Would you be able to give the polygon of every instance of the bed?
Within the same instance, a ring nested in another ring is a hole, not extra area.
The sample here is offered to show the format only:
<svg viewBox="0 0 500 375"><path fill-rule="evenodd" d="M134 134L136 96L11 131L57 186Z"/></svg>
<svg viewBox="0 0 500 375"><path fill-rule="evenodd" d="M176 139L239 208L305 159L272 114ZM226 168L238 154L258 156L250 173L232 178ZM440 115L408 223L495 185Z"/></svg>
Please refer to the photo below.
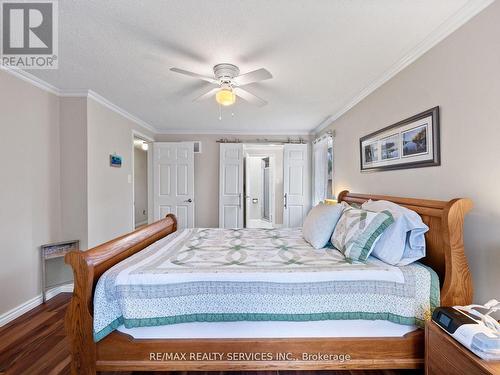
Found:
<svg viewBox="0 0 500 375"><path fill-rule="evenodd" d="M469 199L456 199L448 202L358 194L343 191L337 200L353 203L384 199L405 206L420 214L430 230L426 235L427 255L422 263L398 268L373 259L365 265L348 264L333 249L313 253L304 243L299 231L291 229L251 231L211 229L193 229L177 231L175 217L171 216L85 252L74 252L67 255L66 261L74 268L75 289L66 317L66 328L71 344L73 374L93 374L97 371L131 371L309 369L389 369L422 367L424 355L424 332L414 326L422 326L439 300L441 305L469 304L472 298L471 280L463 248L463 219L472 205ZM213 306L195 314L185 314L185 306ZM382 309L383 305L392 307L382 316L372 313ZM364 303L357 306L351 304L362 295ZM163 300L161 313L154 313L158 302ZM232 297L220 303L229 289ZM411 311L405 311L405 306L419 306ZM321 292L326 288L336 296ZM408 291L425 290L423 294ZM288 244L293 251L286 251Z"/></svg>

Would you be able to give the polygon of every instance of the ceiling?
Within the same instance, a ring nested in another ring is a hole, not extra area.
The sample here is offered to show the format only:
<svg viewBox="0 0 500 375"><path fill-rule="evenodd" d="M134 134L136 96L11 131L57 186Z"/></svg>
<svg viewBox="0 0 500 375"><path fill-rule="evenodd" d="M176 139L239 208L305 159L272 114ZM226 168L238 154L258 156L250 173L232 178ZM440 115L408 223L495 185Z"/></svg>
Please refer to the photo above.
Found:
<svg viewBox="0 0 500 375"><path fill-rule="evenodd" d="M272 0L218 0L210 1L188 0L167 1L149 0L59 0L59 70L34 70L29 72L62 90L90 89L154 127L160 133L170 132L292 134L311 132L328 118L334 118L381 82L427 49L466 20L484 1L448 0ZM177 67L208 75L212 75L212 66L222 61L238 65L243 73L263 67L273 74L273 79L249 85L245 88L270 102L260 109L240 100L233 106L224 109L219 121L219 108L214 99L198 103L191 101L206 89L206 83L171 72L168 68Z"/></svg>

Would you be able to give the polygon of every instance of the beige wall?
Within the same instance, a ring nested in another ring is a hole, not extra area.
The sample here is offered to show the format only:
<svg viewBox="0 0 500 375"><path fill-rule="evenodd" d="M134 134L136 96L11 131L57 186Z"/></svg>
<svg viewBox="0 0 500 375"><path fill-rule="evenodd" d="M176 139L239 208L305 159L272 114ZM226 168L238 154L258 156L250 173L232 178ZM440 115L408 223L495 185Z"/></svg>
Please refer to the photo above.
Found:
<svg viewBox="0 0 500 375"><path fill-rule="evenodd" d="M134 197L135 225L147 222L148 218L148 175L147 152L134 146Z"/></svg>
<svg viewBox="0 0 500 375"><path fill-rule="evenodd" d="M195 226L200 227L219 227L218 217L219 183L219 144L215 142L221 138L225 138L232 139L237 138L243 141L248 140L253 140L257 138L265 138L271 140L278 140L288 138L285 136L268 136L218 135L198 135L194 134L178 135L160 134L155 137L156 141L172 142L189 141L202 141L202 154L195 154L194 162L195 174ZM303 138L309 140L308 136Z"/></svg>
<svg viewBox="0 0 500 375"><path fill-rule="evenodd" d="M60 147L61 163L61 210L62 238L66 240L80 240L81 249L87 249L88 229L87 192L87 98L60 98L60 133L61 143Z"/></svg>
<svg viewBox="0 0 500 375"><path fill-rule="evenodd" d="M333 124L336 134L334 146L335 174L335 189L337 193L344 189L352 191L448 200L457 197L469 197L473 199L475 207L467 217L465 224L465 238L466 252L472 271L475 287L475 301L484 302L490 298L500 298L500 200L498 196L500 180L500 168L498 160L500 133L500 2L496 2L356 106ZM372 132L437 105L441 106L441 143L442 165L438 167L371 173L359 173L359 138Z"/></svg>
<svg viewBox="0 0 500 375"><path fill-rule="evenodd" d="M133 130L139 130L149 137L153 136L131 121L102 105L92 99L88 99L87 107L88 131L88 245L92 247L128 232L134 229L133 210L132 168L133 148ZM110 168L109 155L114 153L122 156L122 168Z"/></svg>
<svg viewBox="0 0 500 375"><path fill-rule="evenodd" d="M0 71L0 116L1 136L0 159L2 163L0 182L0 285L9 286L0 288L0 316L41 294L41 270L39 245L70 239L80 239L82 249L99 244L133 229L133 206L132 185L128 178L132 176L133 130L139 131L149 138L153 135L124 117L91 99L59 97L36 87L4 71ZM68 270L61 263L50 269L50 280L57 281L68 276ZM123 167L119 169L109 167L109 154L116 153L123 156Z"/></svg>
<svg viewBox="0 0 500 375"><path fill-rule="evenodd" d="M0 159L2 163L0 178L0 314L5 312L39 295L41 291L40 258L39 245L59 240L61 233L60 209L59 102L57 97L0 70Z"/></svg>

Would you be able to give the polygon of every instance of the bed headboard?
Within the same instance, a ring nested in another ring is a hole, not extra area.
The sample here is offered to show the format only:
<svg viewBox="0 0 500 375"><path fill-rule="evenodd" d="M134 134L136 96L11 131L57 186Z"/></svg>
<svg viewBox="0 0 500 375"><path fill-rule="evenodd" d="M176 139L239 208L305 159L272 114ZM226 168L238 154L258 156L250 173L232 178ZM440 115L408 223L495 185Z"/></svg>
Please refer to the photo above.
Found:
<svg viewBox="0 0 500 375"><path fill-rule="evenodd" d="M472 281L466 257L464 252L463 237L463 230L464 216L472 207L472 200L463 198L455 199L448 201L443 201L397 197L378 195L358 194L342 191L338 196L338 202L344 201L348 203L354 203L361 204L369 200L387 200L408 208L418 213L429 228L426 234L426 256L422 262L430 267L438 274L441 285L441 305L446 306L471 304L473 294Z"/></svg>

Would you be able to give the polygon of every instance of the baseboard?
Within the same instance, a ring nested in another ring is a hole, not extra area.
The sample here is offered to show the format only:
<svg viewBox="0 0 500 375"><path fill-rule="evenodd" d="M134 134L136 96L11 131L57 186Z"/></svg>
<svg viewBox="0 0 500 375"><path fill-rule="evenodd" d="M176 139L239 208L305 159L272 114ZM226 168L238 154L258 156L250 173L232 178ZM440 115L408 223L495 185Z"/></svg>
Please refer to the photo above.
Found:
<svg viewBox="0 0 500 375"><path fill-rule="evenodd" d="M72 284L66 284L68 285L64 285L60 286L50 289L46 292L46 300L49 300L57 295L61 293L72 293L74 288L74 285Z"/></svg>
<svg viewBox="0 0 500 375"><path fill-rule="evenodd" d="M5 313L0 316L0 327L5 325L27 312L43 303L43 299L41 294L37 296L16 307Z"/></svg>
<svg viewBox="0 0 500 375"><path fill-rule="evenodd" d="M14 308L1 315L0 316L0 327L5 325L43 303L43 298L41 294L37 296ZM46 296L47 300L48 300L63 292L73 292L73 284L68 284L51 289L47 291Z"/></svg>
<svg viewBox="0 0 500 375"><path fill-rule="evenodd" d="M139 228L138 227L143 225L148 224L148 220L146 220L136 223L135 224L135 228Z"/></svg>

